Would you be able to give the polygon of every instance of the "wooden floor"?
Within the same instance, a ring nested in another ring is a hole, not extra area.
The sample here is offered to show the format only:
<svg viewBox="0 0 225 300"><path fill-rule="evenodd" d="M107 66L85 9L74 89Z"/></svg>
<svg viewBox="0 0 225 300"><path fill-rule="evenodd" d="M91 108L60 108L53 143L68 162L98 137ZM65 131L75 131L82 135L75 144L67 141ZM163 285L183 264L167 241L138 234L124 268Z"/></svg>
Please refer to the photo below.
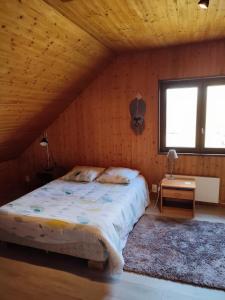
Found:
<svg viewBox="0 0 225 300"><path fill-rule="evenodd" d="M214 300L225 299L225 292L217 290L201 288L179 283L147 277L125 272L120 276L110 279L100 272L88 270L86 262L75 258L51 253L48 254L42 251L13 245L10 245L6 248L0 248L0 300L11 299L36 300L54 299L97 300L113 300L117 299L126 300L140 299L157 300L178 300L195 299ZM201 206L197 210L196 219L225 222L225 209L210 207L209 208ZM157 209L148 209L147 213L159 214Z"/></svg>

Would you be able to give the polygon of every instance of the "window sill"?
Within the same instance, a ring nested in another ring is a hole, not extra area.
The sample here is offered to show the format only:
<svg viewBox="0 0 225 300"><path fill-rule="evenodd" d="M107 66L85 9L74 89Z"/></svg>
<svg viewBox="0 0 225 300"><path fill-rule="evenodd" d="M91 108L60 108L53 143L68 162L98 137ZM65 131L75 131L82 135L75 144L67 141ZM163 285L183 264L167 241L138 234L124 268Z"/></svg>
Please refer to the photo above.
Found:
<svg viewBox="0 0 225 300"><path fill-rule="evenodd" d="M190 153L186 153L177 151L177 154L180 156L184 155L185 156L209 156L213 157L211 156L220 157L225 157L225 153L217 153L219 154L211 153L195 153L197 152ZM160 151L159 150L158 155L167 155L168 152Z"/></svg>

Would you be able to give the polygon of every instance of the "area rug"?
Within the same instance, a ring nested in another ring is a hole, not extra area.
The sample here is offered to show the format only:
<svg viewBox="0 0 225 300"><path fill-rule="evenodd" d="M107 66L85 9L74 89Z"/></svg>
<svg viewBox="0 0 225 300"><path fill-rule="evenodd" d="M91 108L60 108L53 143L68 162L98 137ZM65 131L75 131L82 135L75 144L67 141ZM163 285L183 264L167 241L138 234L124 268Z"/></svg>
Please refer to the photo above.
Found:
<svg viewBox="0 0 225 300"><path fill-rule="evenodd" d="M152 215L144 215L139 221L129 236L126 246L123 252L125 263L124 270L147 275L153 277L176 281L193 284L200 286L221 289L225 290L225 224L221 223L215 223L204 221L185 220L151 216Z"/></svg>

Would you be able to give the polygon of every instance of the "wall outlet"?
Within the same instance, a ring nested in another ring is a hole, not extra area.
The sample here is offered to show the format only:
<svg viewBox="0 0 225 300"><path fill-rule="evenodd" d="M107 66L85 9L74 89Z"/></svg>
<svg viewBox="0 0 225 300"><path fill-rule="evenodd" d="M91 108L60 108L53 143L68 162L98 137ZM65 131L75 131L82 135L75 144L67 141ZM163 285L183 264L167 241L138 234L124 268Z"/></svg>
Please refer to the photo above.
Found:
<svg viewBox="0 0 225 300"><path fill-rule="evenodd" d="M156 184L152 184L152 191L153 193L157 193L158 191L158 185Z"/></svg>

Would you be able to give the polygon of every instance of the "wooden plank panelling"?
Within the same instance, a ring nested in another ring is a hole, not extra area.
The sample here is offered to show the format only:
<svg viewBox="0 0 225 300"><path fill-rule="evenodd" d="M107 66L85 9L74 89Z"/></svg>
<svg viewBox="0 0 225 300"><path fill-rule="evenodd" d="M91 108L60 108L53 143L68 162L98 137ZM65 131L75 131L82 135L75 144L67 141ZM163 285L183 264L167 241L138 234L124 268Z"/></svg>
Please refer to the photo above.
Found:
<svg viewBox="0 0 225 300"><path fill-rule="evenodd" d="M199 9L198 0L137 0L97 0L93 1L81 0L77 1L45 0L69 19L91 34L105 45L117 51L144 49L152 47L159 47L177 44L193 42L197 42L205 40L216 39L225 37L225 0L211 0L208 10Z"/></svg>
<svg viewBox="0 0 225 300"><path fill-rule="evenodd" d="M16 157L36 138L44 128L50 124L56 117L74 98L82 89L108 61L113 56L112 52L101 44L91 36L59 13L53 8L41 0L12 0L8 1L0 1L0 161Z"/></svg>
<svg viewBox="0 0 225 300"><path fill-rule="evenodd" d="M182 78L215 75L225 75L225 40L221 41L153 50L138 54L123 55L117 58L60 116L48 130L50 146L59 165L69 168L77 163L104 166L125 166L137 168L145 175L149 183L158 183L167 170L165 155L158 155L158 80L163 79ZM221 192L220 199L221 203L225 203L225 157L209 156L183 156L178 159L175 172L183 174L205 176L217 176L221 178ZM146 120L146 127L144 133L140 136L135 136L130 126L129 104L138 91L142 94L147 103ZM37 140L23 155L20 160L28 172L32 172L39 167L43 160L42 151Z"/></svg>
<svg viewBox="0 0 225 300"><path fill-rule="evenodd" d="M23 189L24 185L23 178L21 177L21 173L19 168L19 164L18 160L10 160L12 161L8 161L1 163L0 164L0 206L8 202L9 201L13 200L19 196L23 194L25 189Z"/></svg>

